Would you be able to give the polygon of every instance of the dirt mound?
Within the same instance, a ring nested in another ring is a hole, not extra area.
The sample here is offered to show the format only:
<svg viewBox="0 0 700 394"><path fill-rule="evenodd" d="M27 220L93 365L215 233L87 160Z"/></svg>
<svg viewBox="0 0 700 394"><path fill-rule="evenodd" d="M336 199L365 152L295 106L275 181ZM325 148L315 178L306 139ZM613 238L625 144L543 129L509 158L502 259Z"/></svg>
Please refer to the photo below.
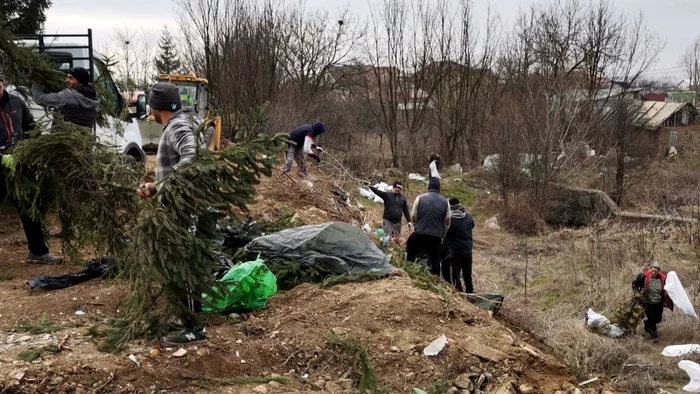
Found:
<svg viewBox="0 0 700 394"><path fill-rule="evenodd" d="M574 383L564 366L481 310L455 295L445 299L433 293L415 288L408 278L396 277L379 281L341 285L328 289L306 284L272 298L267 307L241 320L222 319L209 327L210 343L201 348L187 347L188 354L181 358L173 357L173 349L160 349L161 355L151 355L151 344L141 342L119 355L99 354L86 336L86 328L68 328L51 335L58 339L67 337L64 345L72 350L46 355L34 363L14 362L21 347L4 349L0 370L6 392L39 393L55 392L82 393L101 387L99 393L148 392L191 393L206 388L215 393L250 393L255 387L272 379L285 382L264 384L267 393L299 392L314 389L332 393L357 392L365 364L359 356L358 350L366 350L379 393L407 393L413 388L450 387L455 379L468 388L481 383L481 392L515 393L518 387L528 387L539 393L551 393L572 388ZM448 338L447 347L436 357L423 356L424 347L443 334ZM43 335L29 335L36 348L48 339ZM130 353L136 356L140 366L126 358Z"/></svg>
<svg viewBox="0 0 700 394"><path fill-rule="evenodd" d="M285 175L276 170L272 177L262 179L260 184L256 188L256 197L254 202L249 205L250 215L255 219L263 219L272 221L288 208L297 214L295 221L297 225L316 224L332 221L352 222L363 223L363 214L358 207L357 202L351 199L348 193L335 184L334 179L310 169L310 175L305 178L298 176L295 172Z"/></svg>

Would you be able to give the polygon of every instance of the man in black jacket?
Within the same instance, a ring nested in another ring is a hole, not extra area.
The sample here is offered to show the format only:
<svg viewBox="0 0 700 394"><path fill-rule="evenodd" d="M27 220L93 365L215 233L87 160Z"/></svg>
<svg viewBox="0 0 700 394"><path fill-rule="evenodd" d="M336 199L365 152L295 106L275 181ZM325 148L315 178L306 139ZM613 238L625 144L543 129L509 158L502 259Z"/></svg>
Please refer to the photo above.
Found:
<svg viewBox="0 0 700 394"><path fill-rule="evenodd" d="M475 224L471 214L461 207L460 202L456 197L449 200L451 212L451 224L446 235L446 240L449 256L449 263L451 267L451 281L460 293L463 289L460 278L460 271L464 277L465 293L473 293L472 272L472 261L473 239L472 232Z"/></svg>
<svg viewBox="0 0 700 394"><path fill-rule="evenodd" d="M403 185L399 181L393 183L393 193L384 192L372 186L368 186L372 192L383 200L384 204L383 223L383 228L386 235L393 237L401 235L402 225L402 214L408 223L409 229L411 229L412 225L408 206L406 198L402 194Z"/></svg>
<svg viewBox="0 0 700 394"><path fill-rule="evenodd" d="M34 83L32 88L33 98L36 103L42 105L56 108L61 114L66 122L72 123L81 126L92 128L95 124L98 112L99 102L95 88L89 85L90 79L89 71L80 67L76 67L69 71L66 78L66 88L59 92L55 93L46 93L41 85Z"/></svg>
<svg viewBox="0 0 700 394"><path fill-rule="evenodd" d="M62 258L50 255L48 247L45 242L41 223L32 219L24 213L18 203L7 191L5 177L5 171L12 167L12 157L7 152L11 147L23 138L24 133L34 127L34 119L25 102L17 96L9 94L5 89L4 77L0 74L0 156L3 164L0 170L0 202L4 201L8 196L18 211L29 246L28 263L56 265L63 262Z"/></svg>

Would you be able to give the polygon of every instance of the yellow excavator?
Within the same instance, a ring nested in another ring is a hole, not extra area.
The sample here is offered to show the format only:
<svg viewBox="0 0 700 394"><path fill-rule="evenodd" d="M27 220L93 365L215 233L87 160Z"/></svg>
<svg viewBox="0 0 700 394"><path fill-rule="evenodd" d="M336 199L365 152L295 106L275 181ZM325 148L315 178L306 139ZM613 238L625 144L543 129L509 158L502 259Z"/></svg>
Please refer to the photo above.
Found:
<svg viewBox="0 0 700 394"><path fill-rule="evenodd" d="M198 78L192 71L186 75L176 74L160 74L157 81L169 82L179 87L180 91L180 95L183 107L192 107L197 114L205 118L209 115L208 90L208 80L205 78ZM214 120L214 132L209 141L209 150L219 150L221 146L221 117L217 116ZM148 121L154 121L153 116L149 114Z"/></svg>

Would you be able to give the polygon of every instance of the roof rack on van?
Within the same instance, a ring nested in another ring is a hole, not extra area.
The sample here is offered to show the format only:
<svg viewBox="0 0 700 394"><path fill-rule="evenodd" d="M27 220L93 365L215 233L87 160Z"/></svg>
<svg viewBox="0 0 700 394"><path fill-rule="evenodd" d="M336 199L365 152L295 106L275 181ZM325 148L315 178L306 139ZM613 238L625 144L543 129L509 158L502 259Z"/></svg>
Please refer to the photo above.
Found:
<svg viewBox="0 0 700 394"><path fill-rule="evenodd" d="M62 38L82 38L87 39L87 45L73 45L67 46L61 45L60 49L87 49L88 53L88 57L73 57L72 60L87 60L89 65L90 82L94 82L94 70L93 47L93 42L92 29L87 29L87 34L16 34L15 37L21 40L30 40L38 42L38 48L41 53L45 53L46 49L51 47L50 43L47 47L45 42L45 38L59 39Z"/></svg>

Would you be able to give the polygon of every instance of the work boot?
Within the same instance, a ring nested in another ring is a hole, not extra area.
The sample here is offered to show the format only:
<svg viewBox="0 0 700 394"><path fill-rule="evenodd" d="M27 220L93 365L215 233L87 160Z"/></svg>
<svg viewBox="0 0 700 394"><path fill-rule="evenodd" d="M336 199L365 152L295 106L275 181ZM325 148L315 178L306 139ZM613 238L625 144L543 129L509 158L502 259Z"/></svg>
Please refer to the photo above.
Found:
<svg viewBox="0 0 700 394"><path fill-rule="evenodd" d="M54 256L48 253L41 255L35 255L30 252L27 258L27 263L34 264L58 265L63 263L63 257Z"/></svg>
<svg viewBox="0 0 700 394"><path fill-rule="evenodd" d="M208 341L206 334L205 329L197 330L189 329L185 329L171 336L167 337L163 337L161 340L161 344L168 346L183 346L203 343Z"/></svg>

